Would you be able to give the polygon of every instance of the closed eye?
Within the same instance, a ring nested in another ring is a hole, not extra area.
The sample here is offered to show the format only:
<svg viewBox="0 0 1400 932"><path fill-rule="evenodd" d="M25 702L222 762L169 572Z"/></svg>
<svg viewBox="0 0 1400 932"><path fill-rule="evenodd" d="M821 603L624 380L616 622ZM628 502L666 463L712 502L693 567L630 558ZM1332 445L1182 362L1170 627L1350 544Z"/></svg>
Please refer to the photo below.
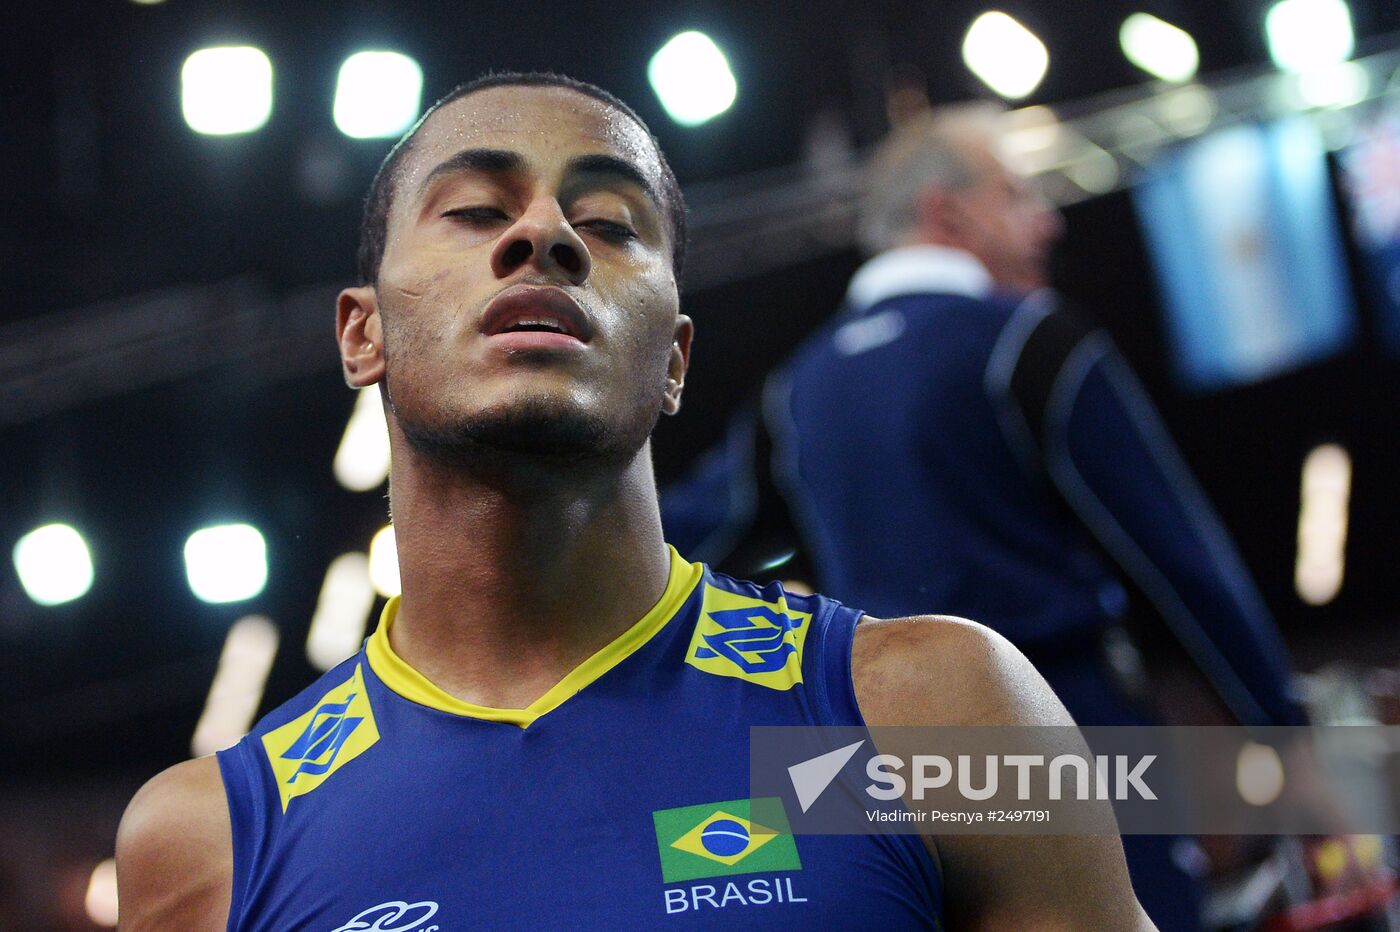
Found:
<svg viewBox="0 0 1400 932"><path fill-rule="evenodd" d="M442 216L461 220L472 223L478 223L507 220L508 218L504 211L497 208L485 207L467 207L453 209L445 211Z"/></svg>
<svg viewBox="0 0 1400 932"><path fill-rule="evenodd" d="M574 225L578 227L586 228L606 238L618 240L633 239L637 237L637 233L629 227L623 224L606 220L597 219L584 221Z"/></svg>

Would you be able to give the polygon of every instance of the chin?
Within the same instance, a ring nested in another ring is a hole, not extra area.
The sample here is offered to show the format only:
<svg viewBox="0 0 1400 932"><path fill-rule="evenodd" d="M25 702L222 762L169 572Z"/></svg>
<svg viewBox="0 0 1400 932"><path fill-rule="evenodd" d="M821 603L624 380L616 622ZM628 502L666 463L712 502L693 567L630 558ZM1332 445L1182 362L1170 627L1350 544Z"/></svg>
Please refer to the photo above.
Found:
<svg viewBox="0 0 1400 932"><path fill-rule="evenodd" d="M429 422L398 417L404 436L419 452L443 463L462 465L497 461L503 458L566 463L629 461L649 436L651 423L638 435L637 425L618 424L597 412L566 400L548 396L522 399L457 416L436 417Z"/></svg>

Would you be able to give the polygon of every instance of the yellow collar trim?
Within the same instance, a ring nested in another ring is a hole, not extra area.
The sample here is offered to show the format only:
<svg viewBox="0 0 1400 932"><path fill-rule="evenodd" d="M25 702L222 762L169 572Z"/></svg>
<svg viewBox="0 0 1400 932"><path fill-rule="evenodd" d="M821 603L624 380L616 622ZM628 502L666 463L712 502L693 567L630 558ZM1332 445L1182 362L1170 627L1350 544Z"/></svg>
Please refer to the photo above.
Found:
<svg viewBox="0 0 1400 932"><path fill-rule="evenodd" d="M669 544L670 572L666 589L660 600L642 619L568 673L554 686L524 709L505 709L482 706L460 700L434 684L395 653L389 643L389 630L396 616L400 600L398 596L391 598L384 608L379 625L366 644L367 659L375 674L394 692L407 699L428 707L453 714L526 727L596 680L643 646L666 625L690 595L701 578L703 567L698 563L688 563Z"/></svg>

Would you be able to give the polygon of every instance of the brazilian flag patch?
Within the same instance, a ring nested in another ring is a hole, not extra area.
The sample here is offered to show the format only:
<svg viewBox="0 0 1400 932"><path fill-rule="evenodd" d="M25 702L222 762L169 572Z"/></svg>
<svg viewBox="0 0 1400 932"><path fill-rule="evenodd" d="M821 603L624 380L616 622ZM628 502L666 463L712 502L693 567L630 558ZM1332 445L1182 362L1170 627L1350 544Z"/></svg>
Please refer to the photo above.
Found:
<svg viewBox="0 0 1400 932"><path fill-rule="evenodd" d="M753 800L743 799L655 811L653 816L664 883L670 883L728 875L801 869L800 857L780 800L776 797Z"/></svg>

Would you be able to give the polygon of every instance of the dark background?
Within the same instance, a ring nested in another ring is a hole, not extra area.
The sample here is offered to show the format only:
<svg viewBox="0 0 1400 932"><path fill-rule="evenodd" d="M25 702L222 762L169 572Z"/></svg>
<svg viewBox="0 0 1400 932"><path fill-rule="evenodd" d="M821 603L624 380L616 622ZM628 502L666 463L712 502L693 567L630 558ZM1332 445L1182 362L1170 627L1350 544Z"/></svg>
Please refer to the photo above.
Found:
<svg viewBox="0 0 1400 932"><path fill-rule="evenodd" d="M425 103L487 69L557 70L601 84L635 106L660 138L684 187L711 190L731 175L799 162L814 117L832 113L855 148L874 142L885 128L884 77L892 65L916 65L934 103L985 95L957 53L964 32L983 4L910 0L646 3L225 2L174 0L149 8L118 0L7 8L8 48L0 60L0 271L0 343L26 321L178 286L217 286L243 276L274 297L352 279L361 197L389 142L348 140L333 127L330 109L339 62L364 47L401 50L423 65ZM10 567L0 571L0 786L30 814L87 825L86 841L45 841L56 850L84 850L112 832L122 799L154 771L184 758L229 623L254 610L276 620L284 640L261 708L268 710L315 678L301 648L327 563L345 550L362 549L387 517L383 495L341 490L329 467L355 398L338 377L330 290L316 324L324 330L324 359L289 375L249 357L0 429L0 542L5 550L37 524L64 519L87 535L98 577L86 598L50 609L31 604ZM1341 659L1393 666L1400 658L1396 553L1397 397L1400 363L1374 340L1376 310L1356 288L1362 329L1353 348L1337 358L1253 385L1209 394L1185 394L1171 380L1161 314L1129 197L1121 192L1070 207L1055 282L1112 333L1140 372L1256 577L1303 667ZM860 257L850 250L682 297L699 328L683 414L660 425L653 444L660 479L674 478L720 434L726 414L801 337L831 313ZM1191 32L1200 46L1202 76L1268 66L1261 2L1011 2L1000 4L1045 40L1051 59L1048 77L1028 103L1062 103L1140 82L1117 47L1117 25L1132 11L1152 11ZM1311 447L1330 439L1345 444L1355 463L1346 582L1335 602L1306 607L1292 590L1300 464ZM196 136L179 110L179 66L193 49L216 43L257 44L274 62L274 115L260 132L228 138ZM647 60L673 33L703 29L726 51L740 87L734 108L694 130L671 124L645 80ZM188 591L180 553L187 534L208 521L238 518L260 527L269 544L268 588L246 604L205 606ZM1390 0L1351 0L1359 52L1396 46L1400 7ZM62 806L68 787L98 787L90 816Z"/></svg>

